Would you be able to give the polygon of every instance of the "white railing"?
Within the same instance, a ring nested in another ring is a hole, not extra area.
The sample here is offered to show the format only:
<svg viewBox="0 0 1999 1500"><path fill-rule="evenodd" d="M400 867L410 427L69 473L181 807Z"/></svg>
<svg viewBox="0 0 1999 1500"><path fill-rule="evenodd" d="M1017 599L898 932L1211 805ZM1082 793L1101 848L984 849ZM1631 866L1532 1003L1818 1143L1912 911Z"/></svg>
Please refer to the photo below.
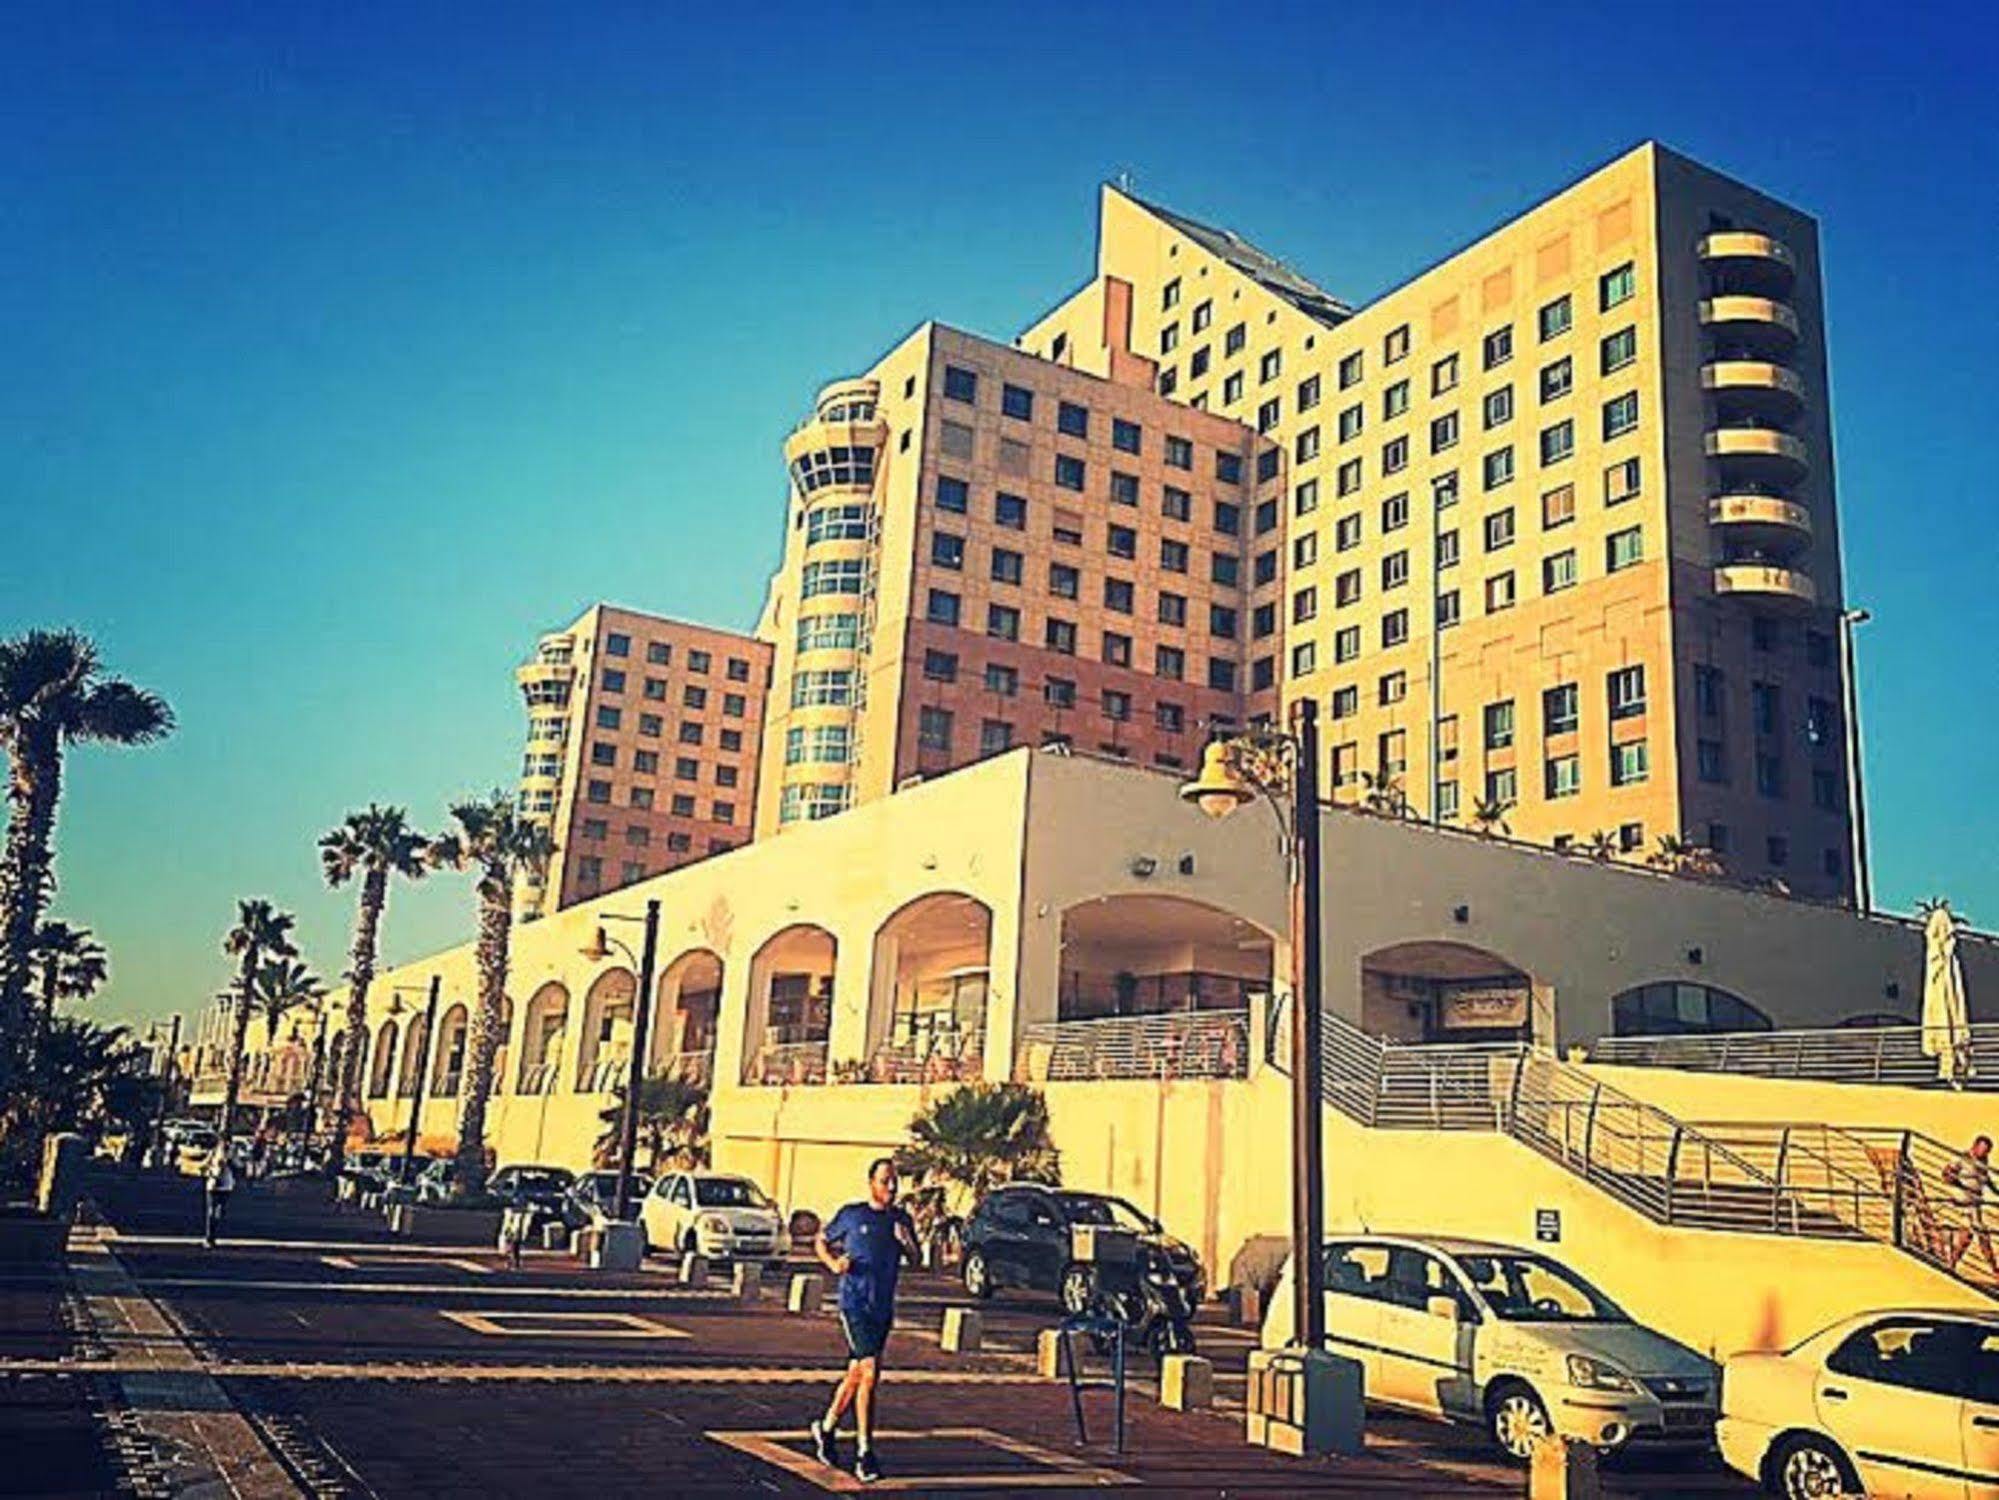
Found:
<svg viewBox="0 0 1999 1500"><path fill-rule="evenodd" d="M712 1049L679 1052L664 1059L652 1071L654 1075L677 1078L689 1083L706 1086L712 1083L714 1054Z"/></svg>
<svg viewBox="0 0 1999 1500"><path fill-rule="evenodd" d="M745 1061L743 1082L747 1085L786 1085L817 1084L826 1082L828 1044L825 1038L813 1041L766 1044Z"/></svg>
<svg viewBox="0 0 1999 1500"><path fill-rule="evenodd" d="M984 1029L972 1028L955 1033L935 1034L898 1043L883 1043L870 1057L865 1077L854 1081L884 1083L911 1083L961 1081L982 1077Z"/></svg>
<svg viewBox="0 0 1999 1500"><path fill-rule="evenodd" d="M554 1059L526 1067L516 1093L523 1096L536 1096L552 1092L559 1065Z"/></svg>
<svg viewBox="0 0 1999 1500"><path fill-rule="evenodd" d="M1249 1060L1249 1014L1246 1009L1178 1012L1044 1023L1024 1028L1015 1074L1024 1081L1067 1081L1097 1079L1178 1079L1247 1077Z"/></svg>
<svg viewBox="0 0 1999 1500"><path fill-rule="evenodd" d="M1911 1025L1612 1038L1589 1045L1590 1062L1781 1078L1921 1087L1942 1087L1937 1058L1924 1052L1925 1028ZM1999 1092L1999 1023L1975 1023L1969 1028L1971 1073L1962 1086L1975 1090Z"/></svg>

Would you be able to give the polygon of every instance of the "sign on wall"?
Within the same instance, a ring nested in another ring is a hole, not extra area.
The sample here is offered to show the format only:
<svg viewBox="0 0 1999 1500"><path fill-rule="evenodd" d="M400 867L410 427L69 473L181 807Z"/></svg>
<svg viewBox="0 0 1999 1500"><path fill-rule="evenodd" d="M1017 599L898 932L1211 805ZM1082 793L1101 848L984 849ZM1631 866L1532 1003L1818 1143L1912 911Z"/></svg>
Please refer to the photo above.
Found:
<svg viewBox="0 0 1999 1500"><path fill-rule="evenodd" d="M1559 1209L1539 1208L1535 1210L1535 1234L1537 1241L1545 1243L1559 1243L1561 1238L1561 1215Z"/></svg>
<svg viewBox="0 0 1999 1500"><path fill-rule="evenodd" d="M1513 1028L1526 1026L1529 1014L1529 990L1525 984L1475 983L1442 988L1439 997L1439 1024L1446 1029Z"/></svg>

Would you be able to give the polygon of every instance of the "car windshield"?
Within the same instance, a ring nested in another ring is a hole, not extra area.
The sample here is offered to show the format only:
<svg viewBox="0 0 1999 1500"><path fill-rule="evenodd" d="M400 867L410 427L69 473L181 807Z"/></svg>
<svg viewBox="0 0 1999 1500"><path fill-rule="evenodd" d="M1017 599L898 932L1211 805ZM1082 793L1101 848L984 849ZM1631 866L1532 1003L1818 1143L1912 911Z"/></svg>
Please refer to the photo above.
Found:
<svg viewBox="0 0 1999 1500"><path fill-rule="evenodd" d="M744 1178L702 1178L695 1181L695 1201L701 1207L740 1207L759 1208L769 1206L759 1188Z"/></svg>
<svg viewBox="0 0 1999 1500"><path fill-rule="evenodd" d="M532 1191L559 1190L566 1189L573 1180L573 1175L565 1169L555 1168L521 1168L516 1170L515 1181L518 1187Z"/></svg>
<svg viewBox="0 0 1999 1500"><path fill-rule="evenodd" d="M1626 1313L1574 1272L1542 1256L1520 1253L1460 1254L1456 1258L1459 1268L1501 1319L1516 1322L1631 1322Z"/></svg>
<svg viewBox="0 0 1999 1500"><path fill-rule="evenodd" d="M1086 1194L1064 1193L1056 1197L1069 1221L1073 1224L1122 1228L1138 1233L1156 1233L1159 1226L1123 1199Z"/></svg>

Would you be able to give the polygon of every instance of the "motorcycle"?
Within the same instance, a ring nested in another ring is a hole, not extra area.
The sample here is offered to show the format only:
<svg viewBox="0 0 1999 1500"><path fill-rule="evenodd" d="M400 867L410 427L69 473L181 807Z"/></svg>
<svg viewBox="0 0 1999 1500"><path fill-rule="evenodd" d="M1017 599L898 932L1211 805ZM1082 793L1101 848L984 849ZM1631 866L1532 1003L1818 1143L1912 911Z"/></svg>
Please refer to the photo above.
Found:
<svg viewBox="0 0 1999 1500"><path fill-rule="evenodd" d="M1162 1253L1147 1247L1128 1263L1103 1265L1097 1270L1093 1312L1124 1325L1126 1347L1138 1347L1157 1355L1194 1353L1193 1312L1186 1293ZM1108 1351L1110 1339L1094 1333L1091 1341L1100 1354Z"/></svg>

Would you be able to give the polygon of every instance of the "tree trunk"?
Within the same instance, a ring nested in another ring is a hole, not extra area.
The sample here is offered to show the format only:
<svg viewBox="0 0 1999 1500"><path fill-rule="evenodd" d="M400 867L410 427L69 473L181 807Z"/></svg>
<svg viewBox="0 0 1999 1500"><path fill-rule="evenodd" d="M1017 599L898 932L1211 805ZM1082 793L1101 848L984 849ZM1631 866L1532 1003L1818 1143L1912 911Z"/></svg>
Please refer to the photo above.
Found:
<svg viewBox="0 0 1999 1500"><path fill-rule="evenodd" d="M363 877L350 958L350 995L347 1010L347 1034L356 1040L367 1028L367 1000L375 969L379 928L386 901L388 870L371 866ZM362 1048L350 1040L340 1073L337 1094L337 1121L334 1128L333 1153L336 1170L342 1161L349 1120L363 1109Z"/></svg>
<svg viewBox="0 0 1999 1500"><path fill-rule="evenodd" d="M29 1037L28 1012L34 941L52 883L50 864L55 812L60 793L61 744L52 732L39 732L10 746L9 819L4 853L0 853L0 1092L7 1090Z"/></svg>
<svg viewBox="0 0 1999 1500"><path fill-rule="evenodd" d="M455 1173L461 1192L477 1192L485 1183L485 1119L496 1053L501 1040L510 939L511 913L510 883L503 872L489 872L482 882L476 960L479 979L478 1002L472 1026L470 1058L461 1113Z"/></svg>
<svg viewBox="0 0 1999 1500"><path fill-rule="evenodd" d="M231 1053L221 1120L219 1149L227 1154L232 1137L246 1055L246 1038L252 1003L252 978L257 968L258 950L254 945L244 952L239 978L239 990L232 1023Z"/></svg>

